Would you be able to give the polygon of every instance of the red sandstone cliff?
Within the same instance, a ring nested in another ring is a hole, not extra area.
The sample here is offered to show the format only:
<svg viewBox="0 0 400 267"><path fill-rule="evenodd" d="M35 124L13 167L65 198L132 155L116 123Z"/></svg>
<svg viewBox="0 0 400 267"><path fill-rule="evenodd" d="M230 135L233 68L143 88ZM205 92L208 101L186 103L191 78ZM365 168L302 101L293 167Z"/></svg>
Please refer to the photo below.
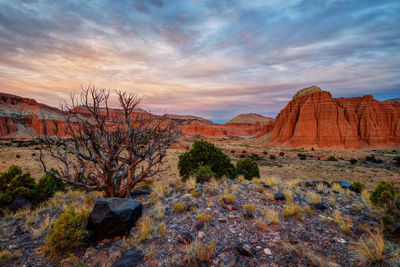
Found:
<svg viewBox="0 0 400 267"><path fill-rule="evenodd" d="M35 100L7 94L0 94L0 138L7 139L32 139L37 134L43 134L43 124L45 121L50 132L54 133L54 124L49 120L55 120L58 127L58 135L66 137L66 128L65 113L59 109L35 102ZM233 119L230 123L224 124L215 124L209 121L199 117L188 115L173 115L167 114L167 119L176 122L178 130L181 130L185 137L200 136L214 138L224 138L232 136L244 137L257 136L265 129L264 126L266 122L271 123L274 119L256 114L242 114ZM142 118L151 120L160 117L152 114L138 108L134 113ZM110 109L110 118L118 115L118 110L114 109ZM80 106L76 109L82 109Z"/></svg>
<svg viewBox="0 0 400 267"><path fill-rule="evenodd" d="M314 86L299 91L277 117L275 123L272 133L269 145L274 146L314 148L349 149L355 149L369 147L383 148L384 147L400 147L400 105L386 101L382 102L373 99L372 95L367 95L362 97L344 98L333 98L329 92L323 91L319 88Z"/></svg>

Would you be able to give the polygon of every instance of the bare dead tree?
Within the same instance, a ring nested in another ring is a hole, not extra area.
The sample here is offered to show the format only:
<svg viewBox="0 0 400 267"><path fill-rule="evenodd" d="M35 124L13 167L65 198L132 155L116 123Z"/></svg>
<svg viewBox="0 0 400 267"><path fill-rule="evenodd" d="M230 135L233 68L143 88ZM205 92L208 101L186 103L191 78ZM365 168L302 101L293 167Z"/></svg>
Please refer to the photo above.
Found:
<svg viewBox="0 0 400 267"><path fill-rule="evenodd" d="M55 176L66 184L85 190L92 190L103 191L108 197L127 197L138 183L148 181L155 175L161 171L161 164L166 155L168 146L175 141L178 135L174 124L163 116L155 116L148 113L140 112L137 108L142 99L135 95L120 91L116 91L121 109L110 109L109 104L110 92L103 89L96 89L93 85L81 91L80 97L71 94L71 103L63 105L66 120L65 124L61 125L54 120L43 122L44 134L39 137L40 149L40 160L45 172ZM45 160L45 155L55 158L61 163L62 167L59 174L49 169ZM59 132L63 132L68 139L60 137Z"/></svg>

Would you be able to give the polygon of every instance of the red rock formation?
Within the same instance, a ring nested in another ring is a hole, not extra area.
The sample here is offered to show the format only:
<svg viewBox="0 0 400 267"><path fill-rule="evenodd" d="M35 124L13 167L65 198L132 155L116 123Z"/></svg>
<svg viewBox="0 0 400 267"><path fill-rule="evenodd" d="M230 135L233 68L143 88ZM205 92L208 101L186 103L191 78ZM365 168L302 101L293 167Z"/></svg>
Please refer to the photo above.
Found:
<svg viewBox="0 0 400 267"><path fill-rule="evenodd" d="M350 149L355 149L367 147L375 147L380 148L387 147L400 146L400 105L395 103L376 101L370 94L363 97L343 98L334 99L329 92L323 91L319 88L314 86L299 91L277 117L275 123L269 145L276 146L313 148Z"/></svg>
<svg viewBox="0 0 400 267"><path fill-rule="evenodd" d="M65 120L65 113L61 110L38 103L34 100L6 94L0 94L0 138L7 139L29 139L33 138L35 134L43 134L44 124L45 122L50 132L53 133L55 129L52 119L56 121L58 129L57 134L63 137L67 137L66 132L67 124ZM258 135L260 132L265 130L264 126L266 122L270 123L274 119L255 114L242 114L235 118L229 123L220 125L196 116L186 115L172 115L168 114L166 118L175 122L178 130L181 130L185 137L200 136L214 138L224 138L232 136L240 136L245 137ZM140 109L137 109L134 116L140 116L141 119L152 119L159 118L159 116L151 114ZM110 119L118 115L119 110L110 109ZM82 112L82 107L77 107Z"/></svg>

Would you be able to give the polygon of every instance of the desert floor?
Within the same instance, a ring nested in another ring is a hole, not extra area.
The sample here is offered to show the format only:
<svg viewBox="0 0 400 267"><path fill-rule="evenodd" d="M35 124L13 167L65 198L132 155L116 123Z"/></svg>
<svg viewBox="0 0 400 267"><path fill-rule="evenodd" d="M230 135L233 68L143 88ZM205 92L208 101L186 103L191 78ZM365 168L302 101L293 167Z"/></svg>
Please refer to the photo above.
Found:
<svg viewBox="0 0 400 267"><path fill-rule="evenodd" d="M247 144L241 140L234 139L228 140L215 140L207 140L212 142L230 156L230 157L235 164L240 158L244 151L249 155L255 152L266 159L258 161L261 178L267 178L273 176L284 181L296 179L307 180L322 180L333 181L346 179L352 182L361 180L366 186L370 190L381 180L400 182L400 173L393 161L394 157L400 155L400 151L392 150L348 151L326 151L318 150L314 151L301 149L291 149L269 148ZM11 146L5 146L4 143L0 143L0 172L7 170L10 165L15 164L20 166L25 171L29 171L35 179L39 179L43 174L43 170L39 158L39 151L37 146L23 147L17 147L16 143ZM167 184L175 183L179 177L179 171L177 167L180 154L185 153L186 149L191 146L191 142L187 141L179 144L168 150L168 154L163 164L164 172L157 176L155 180L163 181ZM372 154L384 161L383 163L373 163L365 161L365 157ZM51 158L46 158L49 167L60 166L58 162ZM297 156L300 153L307 155L306 160L300 160ZM357 164L351 165L349 161L352 157L358 160ZM327 158L334 155L339 161L328 161ZM270 155L275 155L277 159L270 159ZM282 151L285 156L278 156Z"/></svg>

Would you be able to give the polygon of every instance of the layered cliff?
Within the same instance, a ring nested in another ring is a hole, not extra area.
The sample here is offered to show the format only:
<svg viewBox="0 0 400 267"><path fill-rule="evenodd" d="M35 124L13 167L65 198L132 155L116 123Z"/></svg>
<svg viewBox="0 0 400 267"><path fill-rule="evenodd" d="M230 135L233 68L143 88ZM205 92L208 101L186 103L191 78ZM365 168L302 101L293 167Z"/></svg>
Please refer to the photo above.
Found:
<svg viewBox="0 0 400 267"><path fill-rule="evenodd" d="M396 103L386 101L382 102L375 100L370 94L362 97L342 98L333 98L329 92L323 91L319 88L314 86L299 91L277 117L272 132L271 139L269 145L274 146L314 148L349 149L356 149L370 147L374 147L378 148L400 146L400 105Z"/></svg>
<svg viewBox="0 0 400 267"><path fill-rule="evenodd" d="M32 99L24 98L18 96L0 93L0 138L5 139L32 139L38 134L43 134L45 122L51 133L54 133L55 127L54 120L58 128L57 135L64 137L68 137L65 130L67 125L64 112L58 109L39 103ZM242 114L233 119L230 123L224 124L215 124L208 120L199 117L188 115L177 115L169 114L165 117L176 124L176 128L181 131L185 137L191 137L198 136L214 138L224 138L233 136L238 137L253 137L259 135L264 128L265 123L273 121L275 119L255 114ZM141 109L134 110L134 116L149 120L159 118L159 116L149 113ZM110 118L118 116L119 110L115 109L110 109ZM85 113L85 110L81 107L77 107L81 112Z"/></svg>

